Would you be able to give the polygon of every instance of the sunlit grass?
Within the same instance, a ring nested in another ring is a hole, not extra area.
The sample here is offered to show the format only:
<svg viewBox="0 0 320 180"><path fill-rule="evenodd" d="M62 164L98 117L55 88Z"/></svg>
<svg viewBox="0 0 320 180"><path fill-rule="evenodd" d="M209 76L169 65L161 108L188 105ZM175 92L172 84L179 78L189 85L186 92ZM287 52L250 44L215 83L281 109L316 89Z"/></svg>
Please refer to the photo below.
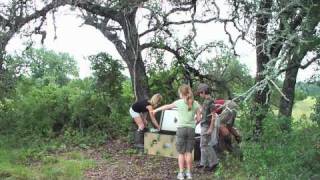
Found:
<svg viewBox="0 0 320 180"><path fill-rule="evenodd" d="M95 165L94 161L86 158L82 153L78 152L69 152L64 154L50 155L45 155L43 154L36 158L40 159L33 162L24 162L29 156L31 154L27 154L25 149L0 149L0 179L10 179L41 180L48 179L52 180L77 179L83 179L84 170L92 167Z"/></svg>
<svg viewBox="0 0 320 180"><path fill-rule="evenodd" d="M301 101L299 101L295 103L293 108L292 117L296 120L298 120L302 118L305 119L309 119L311 112L312 114L314 103L315 105L316 99L311 97L307 97L307 98Z"/></svg>

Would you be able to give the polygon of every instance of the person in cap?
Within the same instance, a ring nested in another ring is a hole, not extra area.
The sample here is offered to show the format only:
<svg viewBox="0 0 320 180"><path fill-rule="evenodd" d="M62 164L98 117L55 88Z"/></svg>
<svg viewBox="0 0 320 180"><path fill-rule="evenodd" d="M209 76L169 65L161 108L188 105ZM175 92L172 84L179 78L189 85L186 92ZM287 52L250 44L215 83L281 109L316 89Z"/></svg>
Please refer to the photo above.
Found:
<svg viewBox="0 0 320 180"><path fill-rule="evenodd" d="M146 99L139 101L135 102L130 108L129 112L134 121L138 128L135 133L135 146L138 148L143 148L144 143L143 143L145 128L146 127L148 123L146 119L147 115L148 111L149 112L151 120L153 124L156 129L160 130L160 127L153 113L152 112L160 103L162 99L162 96L158 93L154 95L153 95L151 99Z"/></svg>
<svg viewBox="0 0 320 180"><path fill-rule="evenodd" d="M201 158L200 163L195 167L200 168L204 168L204 170L209 171L214 171L218 164L218 160L217 155L213 147L216 144L212 144L219 142L216 140L218 129L218 124L216 120L215 106L213 98L210 95L210 89L208 85L206 84L200 83L197 89L197 93L200 97L204 99L201 110L201 118L200 123L201 129L200 144ZM215 140L211 139L215 137Z"/></svg>

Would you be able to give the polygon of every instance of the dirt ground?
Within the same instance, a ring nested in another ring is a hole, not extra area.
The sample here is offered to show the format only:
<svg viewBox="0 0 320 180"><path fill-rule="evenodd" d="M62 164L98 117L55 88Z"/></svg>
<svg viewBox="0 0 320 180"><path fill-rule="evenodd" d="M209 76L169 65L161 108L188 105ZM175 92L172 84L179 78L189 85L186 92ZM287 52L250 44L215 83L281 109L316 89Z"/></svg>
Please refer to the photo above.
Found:
<svg viewBox="0 0 320 180"><path fill-rule="evenodd" d="M88 155L97 162L97 166L95 168L87 170L85 174L86 179L95 180L128 180L126 179L135 180L165 180L176 179L178 167L177 159L157 156L148 155L139 153L128 143L124 141L118 140L107 141L106 145L100 148L92 150L88 150ZM206 172L193 168L193 179L202 180L208 179L212 179L213 172ZM195 164L198 162L194 162L194 166Z"/></svg>

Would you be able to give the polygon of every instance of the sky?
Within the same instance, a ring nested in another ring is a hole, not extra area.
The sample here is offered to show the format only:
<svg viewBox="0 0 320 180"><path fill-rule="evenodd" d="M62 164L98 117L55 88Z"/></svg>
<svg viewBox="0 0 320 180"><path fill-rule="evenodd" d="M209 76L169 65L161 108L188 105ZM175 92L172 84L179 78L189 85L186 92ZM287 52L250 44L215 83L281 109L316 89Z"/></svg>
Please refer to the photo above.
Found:
<svg viewBox="0 0 320 180"><path fill-rule="evenodd" d="M57 52L65 52L73 56L78 63L79 67L79 74L80 78L91 76L90 63L87 57L101 52L107 52L117 59L122 59L113 45L113 44L104 37L100 31L91 26L82 25L82 20L77 17L77 12L68 10L64 7L59 9L58 13L56 15L56 31L57 39L54 38L55 33L51 15L48 15L48 21L44 27L47 32L47 36L43 45L40 44L40 37L38 36L33 38L36 42L34 47L45 47L46 49L53 50ZM198 26L197 41L201 43L209 42L213 40L220 40L227 41L227 36L224 31L222 25L218 25L211 23L213 24L204 24ZM239 61L247 66L252 76L255 76L256 69L255 54L255 48L243 41L237 43L236 50L240 56ZM9 53L20 52L25 48L24 43L27 39L18 34L8 43L7 50ZM298 80L303 80L309 77L312 73L309 68L303 71L300 70L298 76ZM124 71L125 75L129 75L128 71Z"/></svg>

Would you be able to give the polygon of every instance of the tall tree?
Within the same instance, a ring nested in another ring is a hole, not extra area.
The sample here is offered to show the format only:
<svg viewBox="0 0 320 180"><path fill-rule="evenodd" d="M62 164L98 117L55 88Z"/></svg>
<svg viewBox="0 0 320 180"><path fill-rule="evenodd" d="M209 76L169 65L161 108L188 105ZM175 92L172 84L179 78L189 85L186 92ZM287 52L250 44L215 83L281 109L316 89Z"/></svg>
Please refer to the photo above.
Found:
<svg viewBox="0 0 320 180"><path fill-rule="evenodd" d="M320 37L318 33L317 35L316 28L320 21L320 2L318 1L301 0L300 3L293 6L287 10L291 17L287 17L287 21L291 22L290 26L286 26L286 31L289 32L287 40L291 40L291 45L286 47L289 53L285 60L286 60L286 64L284 68L279 71L281 72L285 72L285 76L282 91L284 95L280 101L279 116L291 117L294 102L296 81L299 69L308 67L312 63L320 59ZM302 62L305 58L308 62ZM312 55L308 55L311 51Z"/></svg>
<svg viewBox="0 0 320 180"><path fill-rule="evenodd" d="M47 13L57 7L65 5L69 0L62 0L40 1L36 2L31 0L13 0L9 1L0 3L0 81L3 81L4 76L3 74L5 69L4 64L6 52L6 47L10 39L16 34L20 32L24 25L29 23L34 20L41 18L34 30L30 30L31 34L35 33L36 34L41 34L44 38L46 34L41 29L42 24L45 20Z"/></svg>
<svg viewBox="0 0 320 180"><path fill-rule="evenodd" d="M154 41L147 37L158 36L166 36L166 38L170 38L175 35L171 30L171 26L176 26L188 24L205 23L215 20L215 18L199 19L195 19L194 14L191 13L195 6L194 2L188 1L182 4L177 5L173 4L169 5L158 2L142 0L138 1L104 1L103 3L96 1L79 1L75 3L76 6L84 10L83 15L86 24L94 26L102 32L104 36L108 38L115 46L117 50L126 64L129 70L136 98L141 99L148 97L149 93L148 80L145 64L148 61L144 58L141 51L154 47ZM147 19L147 28L143 29L138 27L138 10L145 12L144 19ZM179 21L175 21L170 18L180 13L187 14ZM165 10L165 6L170 8L169 10ZM160 45L161 47L157 46L159 49L164 47Z"/></svg>

